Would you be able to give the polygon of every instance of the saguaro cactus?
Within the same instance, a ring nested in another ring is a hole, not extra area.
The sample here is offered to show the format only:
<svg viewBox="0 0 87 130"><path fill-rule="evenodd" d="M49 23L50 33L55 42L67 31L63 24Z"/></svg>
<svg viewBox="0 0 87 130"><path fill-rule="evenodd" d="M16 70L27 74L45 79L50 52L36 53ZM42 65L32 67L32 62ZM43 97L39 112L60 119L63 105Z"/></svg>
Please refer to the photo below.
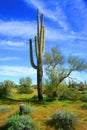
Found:
<svg viewBox="0 0 87 130"><path fill-rule="evenodd" d="M43 74L42 61L42 57L44 53L44 14L42 14L42 18L40 21L40 13L38 9L37 14L37 35L35 37L35 49L37 61L37 65L35 65L33 57L32 42L31 38L30 41L30 58L31 64L34 69L37 69L37 84L38 98L39 100L43 100L42 87L42 80Z"/></svg>

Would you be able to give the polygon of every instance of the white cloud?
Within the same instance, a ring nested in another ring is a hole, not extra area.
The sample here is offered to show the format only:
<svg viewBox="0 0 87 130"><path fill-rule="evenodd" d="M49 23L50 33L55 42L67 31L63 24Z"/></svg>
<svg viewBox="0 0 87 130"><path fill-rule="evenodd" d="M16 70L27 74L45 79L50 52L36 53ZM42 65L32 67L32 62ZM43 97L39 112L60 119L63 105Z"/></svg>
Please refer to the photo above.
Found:
<svg viewBox="0 0 87 130"><path fill-rule="evenodd" d="M87 41L87 35L86 37L85 33L78 33L70 31L64 32L66 31L55 29L56 28L47 27L46 30L46 39L51 41L55 41L59 40L66 41L70 42L71 40L74 41L76 39L81 41L82 43L83 40Z"/></svg>
<svg viewBox="0 0 87 130"><path fill-rule="evenodd" d="M1 49L10 50L20 50L18 51L23 50L27 50L28 46L27 48L28 44L28 41L24 40L20 40L19 42L19 40L15 41L14 38L10 40L9 40L5 38L4 40L0 40L0 47ZM5 35L6 35L6 34L5 33Z"/></svg>
<svg viewBox="0 0 87 130"><path fill-rule="evenodd" d="M0 34L5 36L16 37L29 38L33 36L35 33L36 35L36 26L35 22L31 21L33 22L23 21L24 22L18 21L2 21L1 19L0 24Z"/></svg>
<svg viewBox="0 0 87 130"><path fill-rule="evenodd" d="M24 38L28 39L32 37L33 39L34 37L37 33L36 32L36 24L35 22L21 21L11 21L5 22L7 21L1 21L0 28L0 33L1 35L9 37L8 36L11 38L12 36L12 38L17 37L21 37L22 39ZM71 41L69 40L76 40L74 39L83 40L87 40L87 37L85 33L76 33L73 31L68 31L66 32L62 30L58 30L57 28L53 27L46 26L46 40L52 41L63 40L63 41L67 40ZM18 41L4 40L0 40L0 45L4 47L6 46L9 47L13 47L14 50L14 47L24 47L25 45L26 40L25 42L24 40ZM26 42L28 43L28 41Z"/></svg>
<svg viewBox="0 0 87 130"><path fill-rule="evenodd" d="M45 4L46 3L38 0L24 0L29 6L30 2L34 7L39 8L41 12L45 14L45 16L54 21L58 23L60 26L61 27L65 30L68 30L68 22L67 24L66 20L67 22L66 17L63 11L60 7L57 1L57 5L55 2L55 8L56 9L52 10L52 5L51 7L47 7L47 4ZM48 4L49 5L50 5L50 1Z"/></svg>
<svg viewBox="0 0 87 130"><path fill-rule="evenodd" d="M7 61L16 60L20 60L20 58L18 57L0 57L0 61Z"/></svg>
<svg viewBox="0 0 87 130"><path fill-rule="evenodd" d="M0 66L0 75L3 76L17 76L15 77L20 76L31 76L29 77L34 76L36 75L36 70L32 68L25 67L19 66L11 66L3 65L5 66Z"/></svg>
<svg viewBox="0 0 87 130"><path fill-rule="evenodd" d="M8 41L4 40L0 40L0 45L4 46L15 47L21 47L25 46L25 43L22 41L16 41L6 40Z"/></svg>
<svg viewBox="0 0 87 130"><path fill-rule="evenodd" d="M27 21L4 21L0 20L0 34L5 36L16 37L20 37L29 39L31 37L35 38L33 37L35 36L37 32L36 31L36 22L32 21L31 22ZM45 17L46 15L47 17L52 19L57 22L58 22L58 23L64 30L68 30L69 29L66 20L67 22L66 18L67 19L62 9L59 5L57 1L57 5L55 2L55 9L52 10L51 8L47 8L47 5L41 1L37 0L25 0L29 5L30 3L34 6L40 9L41 11L41 12L45 13ZM81 40L87 39L87 36L84 36L84 34L78 34L73 31L74 30L69 31L65 31L65 33L63 30L59 29L59 31L56 27L50 28L52 27L46 27L46 39L49 40L68 40L77 38ZM19 44L21 43L12 43L12 41L7 41L6 44L10 46L10 45L17 46L23 45L23 43ZM82 7L80 7L81 13L82 11L85 16L85 14L83 8L85 6L81 6L81 2L80 3L79 5ZM83 1L81 0L79 1ZM78 1L77 3L79 3ZM50 2L49 3L50 5ZM74 3L75 5L75 2Z"/></svg>
<svg viewBox="0 0 87 130"><path fill-rule="evenodd" d="M27 22L21 21L16 22L18 21L7 21L9 22L2 21L0 25L0 34L5 36L16 37L26 38L29 39L31 37L35 38L34 37L36 34L36 23L34 22L29 22L25 21ZM46 39L51 40L58 40L58 39L62 40L67 36L61 32L60 33L57 29L49 27L46 27ZM22 42L18 42L7 40L8 41L4 40L2 40L0 41L0 45L1 45L5 46L4 45L11 46L15 47L14 46L18 47L20 46L24 46L24 42L20 41ZM72 36L73 38L73 35Z"/></svg>
<svg viewBox="0 0 87 130"><path fill-rule="evenodd" d="M45 9L45 5L42 1L34 0L23 0L26 1L29 5L30 1L32 3L34 7L38 8L38 6L41 11L44 7Z"/></svg>

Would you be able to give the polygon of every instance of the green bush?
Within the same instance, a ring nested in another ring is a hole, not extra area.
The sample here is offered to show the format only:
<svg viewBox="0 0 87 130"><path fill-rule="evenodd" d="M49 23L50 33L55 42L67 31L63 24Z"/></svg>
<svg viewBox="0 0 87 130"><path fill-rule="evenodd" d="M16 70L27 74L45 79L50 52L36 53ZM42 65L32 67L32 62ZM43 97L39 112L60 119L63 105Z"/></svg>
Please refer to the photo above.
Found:
<svg viewBox="0 0 87 130"><path fill-rule="evenodd" d="M75 129L75 128L77 121L77 116L73 113L61 110L62 111L59 111L53 114L50 120L50 125L54 127L56 127L54 128L59 130L60 129L67 130L71 130Z"/></svg>
<svg viewBox="0 0 87 130"><path fill-rule="evenodd" d="M19 80L19 85L20 83L18 91L20 92L18 93L23 93L27 94L32 93L31 87L32 81L30 77L24 77L26 78L21 77Z"/></svg>
<svg viewBox="0 0 87 130"><path fill-rule="evenodd" d="M5 107L1 107L0 110L0 112L3 112L8 111L12 108L8 106Z"/></svg>
<svg viewBox="0 0 87 130"><path fill-rule="evenodd" d="M29 114L30 115L32 111L33 110L29 107L25 105L24 106L22 112L23 113L20 112L19 114L24 114L25 115Z"/></svg>
<svg viewBox="0 0 87 130"><path fill-rule="evenodd" d="M34 122L31 118L31 117L23 115L19 116L18 114L13 114L15 115L11 116L7 122L6 127L5 126L6 130L36 130L37 129Z"/></svg>
<svg viewBox="0 0 87 130"><path fill-rule="evenodd" d="M86 103L82 105L81 108L83 109L87 109L87 103Z"/></svg>
<svg viewBox="0 0 87 130"><path fill-rule="evenodd" d="M65 130L61 128L59 129L57 130Z"/></svg>
<svg viewBox="0 0 87 130"><path fill-rule="evenodd" d="M8 86L0 86L0 97L3 98L7 97L9 95L11 88Z"/></svg>
<svg viewBox="0 0 87 130"><path fill-rule="evenodd" d="M54 85L53 87L51 83L47 83L44 87L44 94L48 95L46 96L50 98L54 98L58 97L57 90L57 89Z"/></svg>
<svg viewBox="0 0 87 130"><path fill-rule="evenodd" d="M25 86L19 86L18 91L21 95L23 93L26 94L31 94L33 92L29 86L23 85Z"/></svg>
<svg viewBox="0 0 87 130"><path fill-rule="evenodd" d="M81 95L80 92L77 91L77 90L70 88L67 87L66 84L60 84L60 85L57 90L57 93L59 100L76 100L80 99Z"/></svg>
<svg viewBox="0 0 87 130"><path fill-rule="evenodd" d="M76 100L80 99L81 95L80 92L72 88L68 88L68 87L65 83L61 83L58 87L54 87L49 83L45 85L45 88L44 93L48 96L46 97L53 98L58 98L60 100Z"/></svg>
<svg viewBox="0 0 87 130"><path fill-rule="evenodd" d="M38 96L37 95L33 95L35 96L31 97L30 101L34 101L32 102L37 101L38 101Z"/></svg>
<svg viewBox="0 0 87 130"><path fill-rule="evenodd" d="M87 102L87 94L83 94L80 99L82 100L80 101Z"/></svg>
<svg viewBox="0 0 87 130"><path fill-rule="evenodd" d="M13 81L9 80L5 80L2 82L0 82L0 98L4 98L10 95L10 91L14 86L15 88L15 85Z"/></svg>
<svg viewBox="0 0 87 130"><path fill-rule="evenodd" d="M31 114L32 110L30 107L25 106L24 110L24 114Z"/></svg>

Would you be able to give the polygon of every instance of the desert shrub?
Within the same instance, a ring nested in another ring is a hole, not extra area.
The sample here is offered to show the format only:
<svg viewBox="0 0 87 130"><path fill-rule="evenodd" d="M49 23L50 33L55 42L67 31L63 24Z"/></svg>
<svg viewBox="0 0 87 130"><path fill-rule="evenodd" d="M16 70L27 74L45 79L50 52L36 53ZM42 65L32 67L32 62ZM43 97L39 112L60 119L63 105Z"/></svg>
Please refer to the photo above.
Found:
<svg viewBox="0 0 87 130"><path fill-rule="evenodd" d="M10 92L11 88L8 86L0 86L0 97L3 98L8 96Z"/></svg>
<svg viewBox="0 0 87 130"><path fill-rule="evenodd" d="M32 110L30 107L26 106L24 108L24 114L31 114Z"/></svg>
<svg viewBox="0 0 87 130"><path fill-rule="evenodd" d="M86 103L82 105L81 108L83 109L87 109L87 103Z"/></svg>
<svg viewBox="0 0 87 130"><path fill-rule="evenodd" d="M70 88L77 89L78 84L77 83L76 81L70 80L69 79L68 87Z"/></svg>
<svg viewBox="0 0 87 130"><path fill-rule="evenodd" d="M87 88L85 88L85 84L82 82L78 84L78 89L79 91L83 91Z"/></svg>
<svg viewBox="0 0 87 130"><path fill-rule="evenodd" d="M55 86L51 86L53 85L49 82L45 84L47 85L44 86L44 95L45 93L47 97L52 98L58 97L57 92L57 88Z"/></svg>
<svg viewBox="0 0 87 130"><path fill-rule="evenodd" d="M32 90L31 89L29 86L23 85L24 86L19 86L18 91L21 95L23 93L26 94L30 94L34 91Z"/></svg>
<svg viewBox="0 0 87 130"><path fill-rule="evenodd" d="M82 100L80 101L87 102L87 94L83 94L80 99Z"/></svg>
<svg viewBox="0 0 87 130"><path fill-rule="evenodd" d="M83 94L87 94L87 90L85 90L81 93Z"/></svg>
<svg viewBox="0 0 87 130"><path fill-rule="evenodd" d="M61 128L60 128L57 130L65 130Z"/></svg>
<svg viewBox="0 0 87 130"><path fill-rule="evenodd" d="M32 93L32 91L31 87L32 81L30 77L27 77L23 78L23 77L19 79L19 85L20 83L18 91L19 93L23 93L27 94Z"/></svg>
<svg viewBox="0 0 87 130"><path fill-rule="evenodd" d="M44 93L48 96L46 97L53 98L58 98L60 100L76 100L80 99L81 95L80 92L72 88L68 88L68 87L65 83L61 83L58 87L54 87L49 83L47 84L46 84Z"/></svg>
<svg viewBox="0 0 87 130"><path fill-rule="evenodd" d="M32 108L25 105L23 105L22 109L22 113L21 112L21 110L19 114L22 114L26 115L29 114L29 116L32 112Z"/></svg>
<svg viewBox="0 0 87 130"><path fill-rule="evenodd" d="M76 100L80 99L81 95L80 92L79 92L76 90L72 88L68 88L65 84L60 84L60 85L57 90L57 93L59 100Z"/></svg>
<svg viewBox="0 0 87 130"><path fill-rule="evenodd" d="M38 100L38 96L36 95L34 95L31 99L31 101L37 101Z"/></svg>
<svg viewBox="0 0 87 130"><path fill-rule="evenodd" d="M18 114L13 114L15 115L11 116L7 122L6 127L5 126L6 130L36 130L36 127L34 122L31 118L31 117L23 115L19 116Z"/></svg>
<svg viewBox="0 0 87 130"><path fill-rule="evenodd" d="M2 82L0 82L0 98L4 98L10 95L10 92L11 88L15 87L15 85L13 81L9 80L5 80Z"/></svg>
<svg viewBox="0 0 87 130"><path fill-rule="evenodd" d="M73 113L61 110L62 111L59 111L53 114L49 122L51 126L56 127L54 128L59 130L60 129L67 130L71 130L75 129L75 128L77 121L77 116Z"/></svg>
<svg viewBox="0 0 87 130"><path fill-rule="evenodd" d="M0 110L0 112L3 112L8 111L12 108L8 106L5 107L1 107Z"/></svg>

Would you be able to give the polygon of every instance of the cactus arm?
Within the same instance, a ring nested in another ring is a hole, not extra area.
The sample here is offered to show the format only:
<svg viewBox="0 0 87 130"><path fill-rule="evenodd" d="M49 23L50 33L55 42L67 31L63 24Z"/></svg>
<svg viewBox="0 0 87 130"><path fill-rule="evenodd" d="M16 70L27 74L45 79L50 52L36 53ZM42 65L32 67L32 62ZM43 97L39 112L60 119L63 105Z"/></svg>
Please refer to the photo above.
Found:
<svg viewBox="0 0 87 130"><path fill-rule="evenodd" d="M31 64L34 69L37 69L37 67L34 63L33 59L32 46L32 40L30 38L30 58Z"/></svg>
<svg viewBox="0 0 87 130"><path fill-rule="evenodd" d="M37 31L38 41L39 44L40 40L39 42L40 33L41 26L40 17L40 13L38 8L37 13Z"/></svg>
<svg viewBox="0 0 87 130"><path fill-rule="evenodd" d="M43 26L43 38L42 51L42 57L44 55L45 45L45 30Z"/></svg>
<svg viewBox="0 0 87 130"><path fill-rule="evenodd" d="M39 49L38 42L38 36L35 36L35 44L36 56L38 60L39 56L39 52L38 47Z"/></svg>
<svg viewBox="0 0 87 130"><path fill-rule="evenodd" d="M45 41L44 38L45 40L44 35L44 30L45 32L44 25L44 14L42 14L42 18L41 29L40 41L41 45L40 49L41 53L41 57L44 53L44 45Z"/></svg>

